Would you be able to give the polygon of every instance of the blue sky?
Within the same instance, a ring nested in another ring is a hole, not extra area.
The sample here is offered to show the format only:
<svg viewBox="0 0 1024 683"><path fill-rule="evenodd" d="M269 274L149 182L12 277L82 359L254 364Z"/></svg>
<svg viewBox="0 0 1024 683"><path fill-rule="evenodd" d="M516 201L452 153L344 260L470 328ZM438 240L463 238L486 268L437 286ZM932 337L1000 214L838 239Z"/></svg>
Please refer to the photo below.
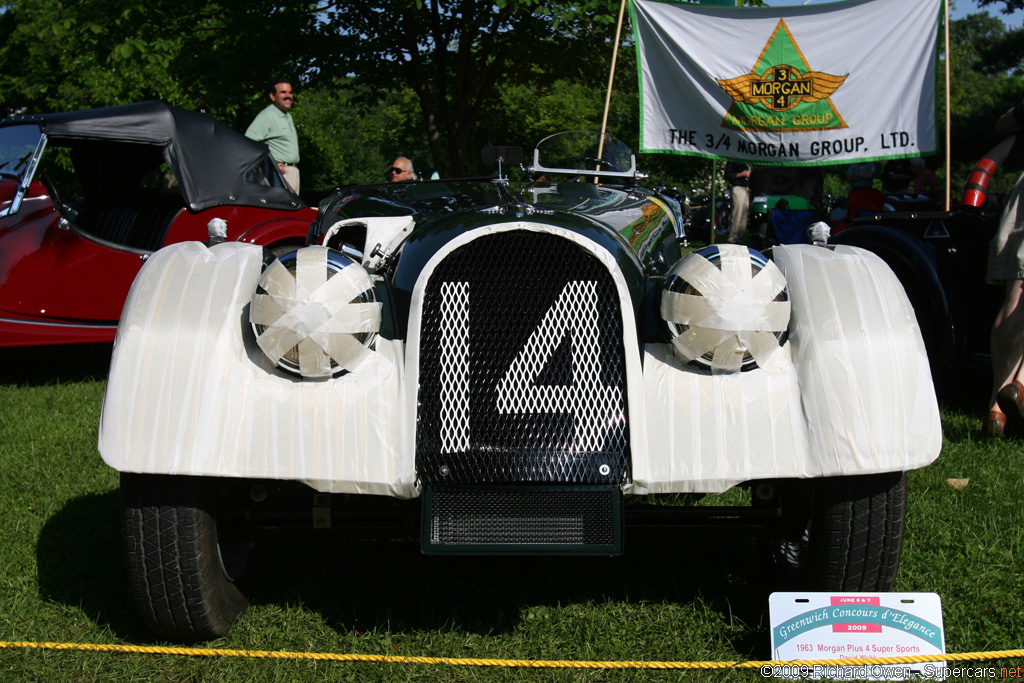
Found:
<svg viewBox="0 0 1024 683"><path fill-rule="evenodd" d="M1000 11L1002 4L989 6L983 10L979 8L975 0L950 0L950 14L952 19L958 19L963 18L967 15L984 11L1003 20L1007 25L1016 27L1024 23L1024 12L1018 11L1010 15L1003 15ZM818 5L823 4L829 0L790 0L766 0L767 4L774 7L790 6L807 4Z"/></svg>

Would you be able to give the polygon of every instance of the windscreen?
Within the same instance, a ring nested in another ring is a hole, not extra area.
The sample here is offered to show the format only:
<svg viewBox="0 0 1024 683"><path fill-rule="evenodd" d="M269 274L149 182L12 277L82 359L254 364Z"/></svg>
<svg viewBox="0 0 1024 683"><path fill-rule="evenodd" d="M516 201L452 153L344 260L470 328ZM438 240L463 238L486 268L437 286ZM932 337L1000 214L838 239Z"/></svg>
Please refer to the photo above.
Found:
<svg viewBox="0 0 1024 683"><path fill-rule="evenodd" d="M549 136L537 144L535 151L535 171L543 171L559 173L633 176L635 169L631 150L623 143L610 134L591 131L566 131Z"/></svg>
<svg viewBox="0 0 1024 683"><path fill-rule="evenodd" d="M23 181L31 166L31 160L40 140L41 134L38 126L31 124L0 127L0 177L16 178L19 182Z"/></svg>

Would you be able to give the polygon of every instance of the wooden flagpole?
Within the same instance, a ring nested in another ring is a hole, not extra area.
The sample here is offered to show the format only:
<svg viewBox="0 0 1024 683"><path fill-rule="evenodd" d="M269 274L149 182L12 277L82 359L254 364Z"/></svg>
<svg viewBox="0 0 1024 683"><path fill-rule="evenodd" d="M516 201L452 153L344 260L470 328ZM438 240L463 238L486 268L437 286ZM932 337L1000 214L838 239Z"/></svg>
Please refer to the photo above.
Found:
<svg viewBox="0 0 1024 683"><path fill-rule="evenodd" d="M951 206L951 103L951 91L950 84L951 80L952 60L950 52L949 5L949 0L944 0L944 20L945 64L945 165L946 172L945 193L945 210L949 210Z"/></svg>
<svg viewBox="0 0 1024 683"><path fill-rule="evenodd" d="M627 0L622 0L619 12L612 57L605 103L601 127L599 144L598 149L598 158L602 157L610 105L610 101L612 90L622 27Z"/></svg>

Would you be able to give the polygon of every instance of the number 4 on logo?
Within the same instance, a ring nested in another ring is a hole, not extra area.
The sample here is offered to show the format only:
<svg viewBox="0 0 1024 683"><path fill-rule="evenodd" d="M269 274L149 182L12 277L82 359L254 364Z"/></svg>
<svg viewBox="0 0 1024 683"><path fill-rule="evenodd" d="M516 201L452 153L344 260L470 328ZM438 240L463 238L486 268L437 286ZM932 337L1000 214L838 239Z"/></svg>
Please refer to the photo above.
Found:
<svg viewBox="0 0 1024 683"><path fill-rule="evenodd" d="M599 317L596 283L589 281L568 282L504 375L498 387L497 410L502 414L547 413L570 414L574 417L574 452L600 451L608 425L622 415L622 394L619 387L604 386L601 381ZM469 356L468 283L446 283L442 288L442 370L441 375L442 453L467 450L469 441L469 375L468 368ZM570 336L572 368L572 385L540 385L536 381L566 336Z"/></svg>

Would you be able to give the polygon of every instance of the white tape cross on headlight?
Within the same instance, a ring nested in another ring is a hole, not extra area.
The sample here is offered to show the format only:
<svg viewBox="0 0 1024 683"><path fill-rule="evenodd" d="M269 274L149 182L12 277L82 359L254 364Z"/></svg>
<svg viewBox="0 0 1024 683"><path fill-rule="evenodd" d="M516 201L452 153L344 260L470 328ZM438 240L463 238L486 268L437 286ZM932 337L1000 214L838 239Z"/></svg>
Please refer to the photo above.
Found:
<svg viewBox="0 0 1024 683"><path fill-rule="evenodd" d="M785 277L772 261L752 277L751 260L746 246L722 245L720 249L720 269L698 254L687 257L680 265L676 274L701 294L696 295L667 291L662 292L661 315L665 320L690 327L671 341L676 351L687 362L714 350L712 370L731 372L739 371L745 351L749 352L759 366L764 367L781 348L775 333L786 330L790 317L790 302L773 300L786 287Z"/></svg>
<svg viewBox="0 0 1024 683"><path fill-rule="evenodd" d="M360 266L352 264L328 279L327 249L322 247L306 247L296 253L296 272L294 277L278 260L271 264L260 278L260 285L268 294L254 294L250 310L251 323L267 326L257 340L262 350L275 364L294 347L298 346L300 373L305 377L327 377L332 374L331 360L346 370L354 370L372 352L355 338L354 334L378 332L380 327L382 303L353 303L362 293L374 286L370 277Z"/></svg>

